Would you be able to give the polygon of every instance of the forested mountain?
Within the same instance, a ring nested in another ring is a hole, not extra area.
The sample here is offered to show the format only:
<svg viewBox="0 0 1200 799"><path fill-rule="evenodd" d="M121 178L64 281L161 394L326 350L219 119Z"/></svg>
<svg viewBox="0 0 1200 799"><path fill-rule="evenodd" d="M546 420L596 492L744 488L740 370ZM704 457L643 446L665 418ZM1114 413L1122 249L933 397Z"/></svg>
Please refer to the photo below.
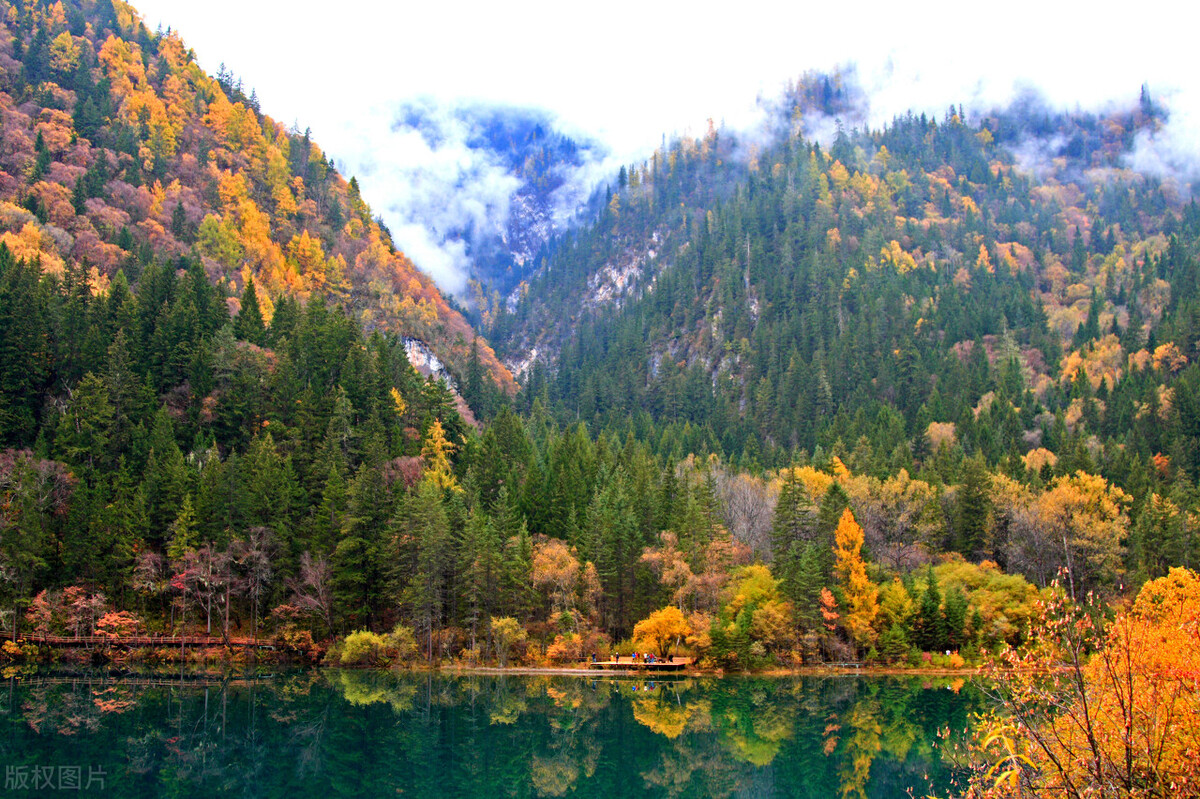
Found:
<svg viewBox="0 0 1200 799"><path fill-rule="evenodd" d="M1072 596L1113 596L1195 558L1200 466L1200 211L1181 186L1128 170L1126 156L1163 118L1148 95L1125 114L1061 116L1028 105L982 118L903 116L881 130L840 130L827 148L805 137L856 103L856 92L836 77L805 77L783 97L774 138L754 144L718 130L677 142L618 174L595 222L552 241L516 306L489 304L489 333L526 376L515 398L490 350L389 242L386 231L308 137L271 123L228 75L206 78L174 34L151 35L124 4L100 2L4 4L0 241L0 623L12 635L142 628L274 635L281 648L313 652L312 642L358 632L332 653L346 663L420 648L428 659L570 661L594 653L684 645L703 661L731 668L857 658L919 663L950 648L970 656L1026 637L1037 598L1063 574ZM450 362L472 416L441 380L420 378L406 356L406 335L419 337Z"/></svg>
<svg viewBox="0 0 1200 799"><path fill-rule="evenodd" d="M44 272L86 283L103 292L120 270L134 287L151 261L185 270L197 263L235 314L243 291L253 282L265 321L270 321L278 296L321 297L352 309L370 327L422 340L461 377L465 373L475 338L469 326L422 273L394 247L389 234L361 198L356 182L339 176L332 161L306 133L289 130L260 111L258 99L229 74L205 75L178 34L148 32L134 10L119 0L81 0L77 2L5 2L0 8L6 29L0 40L0 135L0 237L16 257L40 259ZM503 388L512 389L511 378L482 341L475 354Z"/></svg>
<svg viewBox="0 0 1200 799"><path fill-rule="evenodd" d="M790 88L779 116L784 134L769 146L752 146L712 129L701 140L682 139L621 173L596 224L556 241L514 313L497 318L490 331L494 343L519 369L530 366L526 403L540 395L560 419L660 435L675 455L707 450L759 464L784 465L800 450L854 453L852 467L879 473L911 466L946 440L995 464L1013 463L1034 449L1126 480L1158 452L1192 478L1199 472L1189 405L1197 376L1195 251L1200 215L1181 185L1135 172L1125 166L1140 134L1154 131L1165 114L1146 96L1129 111L1104 117L1053 113L1029 102L969 122L953 107L942 120L906 115L880 130L839 130L828 149L804 138L802 131L842 110L855 93L829 77L809 76Z"/></svg>

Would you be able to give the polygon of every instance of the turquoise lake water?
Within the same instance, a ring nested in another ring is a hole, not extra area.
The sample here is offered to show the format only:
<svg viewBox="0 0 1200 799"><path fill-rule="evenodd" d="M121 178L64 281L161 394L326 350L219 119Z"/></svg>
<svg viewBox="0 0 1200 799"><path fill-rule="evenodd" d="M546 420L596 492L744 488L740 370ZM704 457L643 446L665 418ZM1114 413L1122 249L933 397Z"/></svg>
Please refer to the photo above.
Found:
<svg viewBox="0 0 1200 799"><path fill-rule="evenodd" d="M28 675L0 681L0 767L4 772L4 796L221 797L543 797L584 796L889 797L947 795L956 776L955 749L963 744L972 713L985 708L985 696L969 681L935 678L848 677L667 679L595 678L568 676L454 676L325 670L229 680L159 675L129 679L57 673Z"/></svg>

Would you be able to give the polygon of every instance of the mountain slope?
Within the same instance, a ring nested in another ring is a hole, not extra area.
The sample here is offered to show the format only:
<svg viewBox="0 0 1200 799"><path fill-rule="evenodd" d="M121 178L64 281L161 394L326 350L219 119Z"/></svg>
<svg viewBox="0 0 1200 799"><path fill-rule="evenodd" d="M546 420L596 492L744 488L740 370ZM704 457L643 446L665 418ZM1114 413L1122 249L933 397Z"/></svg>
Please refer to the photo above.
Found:
<svg viewBox="0 0 1200 799"><path fill-rule="evenodd" d="M968 124L954 108L941 120L909 115L878 131L839 131L826 149L799 135L826 114L818 101L836 102L802 81L783 102L785 137L758 150L716 130L701 139L680 141L622 176L594 226L555 241L548 261L517 308L492 327L492 339L516 368L530 367L528 398L543 396L562 418L644 432L652 420L679 454L704 449L781 463L795 450L863 445L862 459L876 469L895 468L937 445L940 430L996 463L1042 447L1063 458L1082 446L1093 455L1143 413L1147 389L1167 390L1197 354L1190 318L1197 291L1189 279L1196 207L1182 205L1180 186L1132 171L1125 165L1140 135L1155 130L1164 114L1146 97L1129 111L1098 117L1015 107ZM1143 459L1169 445L1157 432L1147 429L1135 441ZM1183 358L1161 372L1168 340ZM1195 456L1178 455L1192 469Z"/></svg>
<svg viewBox="0 0 1200 799"><path fill-rule="evenodd" d="M117 0L86 0L55 4L1 3L6 34L0 42L0 128L4 143L0 158L0 237L18 257L39 257L45 270L57 272L79 265L88 270L93 288L101 291L121 268L133 282L151 260L198 259L219 291L236 298L252 280L269 322L273 299L284 293L302 300L317 295L353 308L369 326L421 339L459 375L467 371L475 336L469 325L392 241L359 194L356 182L342 179L325 153L305 134L290 131L260 112L255 96L246 97L230 75L206 76L177 34L150 34L131 7ZM512 389L511 376L481 341L475 355L502 389Z"/></svg>

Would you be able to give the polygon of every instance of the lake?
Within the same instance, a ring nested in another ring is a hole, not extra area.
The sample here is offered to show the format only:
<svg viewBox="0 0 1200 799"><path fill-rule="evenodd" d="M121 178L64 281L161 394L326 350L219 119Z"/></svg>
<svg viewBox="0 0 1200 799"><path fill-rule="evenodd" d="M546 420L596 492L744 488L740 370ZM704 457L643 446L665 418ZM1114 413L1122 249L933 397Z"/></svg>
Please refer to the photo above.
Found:
<svg viewBox="0 0 1200 799"><path fill-rule="evenodd" d="M906 677L669 678L656 680L610 677L427 674L316 670L249 679L159 675L125 678L43 671L0 682L0 761L5 773L5 796L154 796L341 797L416 796L544 797L581 796L895 797L947 792L956 774L949 751L964 742L971 715L987 705L979 687L961 679Z"/></svg>

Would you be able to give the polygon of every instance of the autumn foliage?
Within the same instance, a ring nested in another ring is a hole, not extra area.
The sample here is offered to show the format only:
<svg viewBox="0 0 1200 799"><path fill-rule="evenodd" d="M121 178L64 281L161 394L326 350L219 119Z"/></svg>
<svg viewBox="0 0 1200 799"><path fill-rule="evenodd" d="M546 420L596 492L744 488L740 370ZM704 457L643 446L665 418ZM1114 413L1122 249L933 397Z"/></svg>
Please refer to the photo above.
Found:
<svg viewBox="0 0 1200 799"><path fill-rule="evenodd" d="M842 607L841 622L852 639L860 646L866 646L873 642L876 635L874 624L879 611L877 586L868 578L861 552L863 541L863 530L856 522L852 512L847 508L842 515L835 533L835 560L834 571L844 599Z"/></svg>
<svg viewBox="0 0 1200 799"><path fill-rule="evenodd" d="M670 655L672 647L677 644L693 632L692 627L679 609L672 605L655 612L635 625L633 633L635 644L643 643L662 657Z"/></svg>
<svg viewBox="0 0 1200 799"><path fill-rule="evenodd" d="M366 325L421 339L455 369L465 373L476 336L464 319L401 251L360 195L358 185L337 173L331 158L304 132L290 130L261 111L257 98L229 74L206 75L177 33L151 33L125 3L2 4L6 46L0 50L0 129L4 143L0 157L0 239L18 258L39 259L46 273L81 272L94 291L101 291L122 268L132 278L152 261L175 264L180 257L199 261L220 290L233 299L253 280L261 290L269 323L271 299L287 294L301 300L319 296L354 310ZM475 344L479 361L505 391L514 388L511 376L485 342Z"/></svg>
<svg viewBox="0 0 1200 799"><path fill-rule="evenodd" d="M1006 653L992 674L999 682L1004 700L1000 716L981 737L984 762L972 795L1092 797L1193 796L1200 792L1200 577L1190 570L1175 567L1164 577L1145 584L1132 607L1102 630L1093 608L1075 606L1061 596L1047 603L1034 638L1026 648Z"/></svg>

